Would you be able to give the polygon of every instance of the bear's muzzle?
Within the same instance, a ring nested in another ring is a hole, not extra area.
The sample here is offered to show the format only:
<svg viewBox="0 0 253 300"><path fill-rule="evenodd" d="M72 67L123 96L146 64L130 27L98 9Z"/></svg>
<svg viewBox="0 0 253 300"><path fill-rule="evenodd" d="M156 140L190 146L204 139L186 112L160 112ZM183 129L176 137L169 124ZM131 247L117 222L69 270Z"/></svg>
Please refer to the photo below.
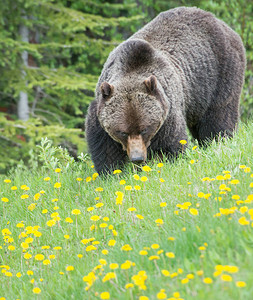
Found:
<svg viewBox="0 0 253 300"><path fill-rule="evenodd" d="M129 159L133 162L142 162L146 160L147 156L147 151L146 146L141 135L137 135L133 136L128 136L127 145L127 152Z"/></svg>

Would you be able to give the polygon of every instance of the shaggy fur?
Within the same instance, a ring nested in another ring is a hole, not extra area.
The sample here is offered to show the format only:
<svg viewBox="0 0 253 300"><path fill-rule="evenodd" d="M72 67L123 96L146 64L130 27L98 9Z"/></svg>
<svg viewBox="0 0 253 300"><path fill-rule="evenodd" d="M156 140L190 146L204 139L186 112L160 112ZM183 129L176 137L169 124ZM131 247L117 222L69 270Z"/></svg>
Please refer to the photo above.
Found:
<svg viewBox="0 0 253 300"><path fill-rule="evenodd" d="M224 136L231 136L236 128L239 120L239 101L244 79L245 63L245 51L240 37L222 21L215 18L212 14L196 8L179 7L162 13L136 33L112 51L105 64L98 82L96 90L96 98L90 105L86 122L86 133L89 149L97 171L102 173L121 166L128 158L133 161L146 159L145 151L140 150L136 152L129 150L128 140L142 140L141 145L146 147L148 158L151 153L163 153L169 155L175 155L182 150L179 140L187 140L186 127L188 127L192 135L201 144L219 135Z"/></svg>

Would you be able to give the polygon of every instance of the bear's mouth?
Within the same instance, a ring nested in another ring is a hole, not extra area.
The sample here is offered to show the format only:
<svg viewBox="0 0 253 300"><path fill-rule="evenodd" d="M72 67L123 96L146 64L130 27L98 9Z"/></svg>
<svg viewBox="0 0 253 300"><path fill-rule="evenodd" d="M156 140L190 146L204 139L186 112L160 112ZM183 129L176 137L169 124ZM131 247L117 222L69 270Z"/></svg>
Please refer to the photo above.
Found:
<svg viewBox="0 0 253 300"><path fill-rule="evenodd" d="M140 135L135 135L133 136L128 136L127 143L127 154L130 160L131 161L137 163L143 162L146 160L147 156L147 149L142 136Z"/></svg>

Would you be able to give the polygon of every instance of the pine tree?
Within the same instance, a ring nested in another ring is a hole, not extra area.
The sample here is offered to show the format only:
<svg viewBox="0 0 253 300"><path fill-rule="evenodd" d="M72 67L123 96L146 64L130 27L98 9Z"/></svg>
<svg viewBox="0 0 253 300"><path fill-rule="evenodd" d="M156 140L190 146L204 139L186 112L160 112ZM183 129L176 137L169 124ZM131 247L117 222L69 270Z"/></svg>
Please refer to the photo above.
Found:
<svg viewBox="0 0 253 300"><path fill-rule="evenodd" d="M0 48L1 52L0 61L0 110L5 113L0 115L0 139L4 144L1 150L12 156L12 152L8 151L9 147L17 147L12 164L19 160L20 156L29 157L27 153L22 153L28 144L33 148L37 142L31 137L38 126L45 125L50 126L56 123L58 132L51 131L51 135L59 136L57 142L66 144L67 130L59 130L58 125L68 128L83 128L84 120L88 105L93 98L96 83L103 64L110 51L123 40L123 32L134 30L133 26L139 22L142 18L136 9L136 4L131 0L126 3L110 3L98 0L94 1L80 0L71 1L65 0L22 0L18 1L4 0L0 8ZM83 144L83 137L79 129L73 136L73 130L68 129L72 132L67 143L77 144L79 151ZM14 120L19 119L28 120L28 108L30 120L24 124ZM9 163L3 158L2 165ZM46 132L48 132L47 128L39 129Z"/></svg>

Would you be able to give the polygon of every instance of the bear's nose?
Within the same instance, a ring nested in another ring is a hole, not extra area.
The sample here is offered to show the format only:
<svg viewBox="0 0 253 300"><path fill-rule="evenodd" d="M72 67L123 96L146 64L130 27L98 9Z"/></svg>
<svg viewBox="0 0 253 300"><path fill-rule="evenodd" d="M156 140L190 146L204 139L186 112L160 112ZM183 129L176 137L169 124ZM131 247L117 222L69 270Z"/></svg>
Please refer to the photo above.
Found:
<svg viewBox="0 0 253 300"><path fill-rule="evenodd" d="M137 154L133 154L130 158L131 161L134 162L139 163L144 161L145 160L144 156L138 153Z"/></svg>

